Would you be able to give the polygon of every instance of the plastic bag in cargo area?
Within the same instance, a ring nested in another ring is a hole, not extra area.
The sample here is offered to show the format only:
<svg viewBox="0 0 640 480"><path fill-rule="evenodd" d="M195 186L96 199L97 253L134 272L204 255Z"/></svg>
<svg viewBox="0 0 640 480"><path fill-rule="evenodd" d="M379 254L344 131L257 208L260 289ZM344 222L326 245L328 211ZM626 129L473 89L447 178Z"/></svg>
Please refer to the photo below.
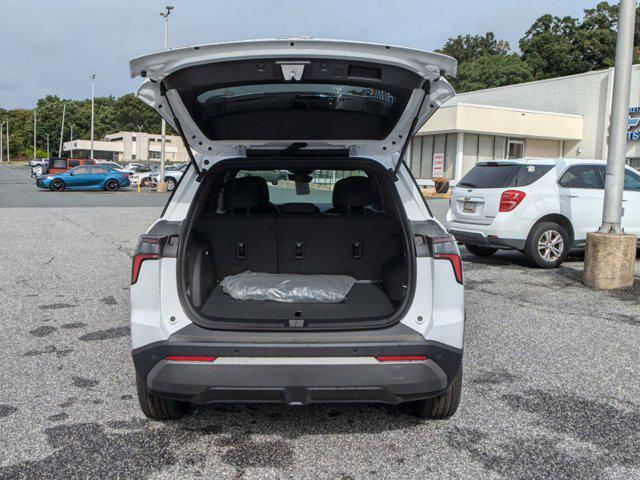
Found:
<svg viewBox="0 0 640 480"><path fill-rule="evenodd" d="M353 277L344 275L313 275L291 274L272 274L247 271L236 275L225 277L221 283L223 291L235 299L244 300L262 300L282 302L332 303L338 303L343 301L356 281Z"/></svg>

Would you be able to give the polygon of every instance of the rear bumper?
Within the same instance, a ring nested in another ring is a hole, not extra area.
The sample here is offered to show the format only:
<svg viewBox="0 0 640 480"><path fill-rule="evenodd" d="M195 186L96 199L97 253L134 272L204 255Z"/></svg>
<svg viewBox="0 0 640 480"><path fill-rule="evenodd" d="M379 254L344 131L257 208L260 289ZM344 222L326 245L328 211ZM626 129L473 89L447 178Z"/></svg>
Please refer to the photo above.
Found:
<svg viewBox="0 0 640 480"><path fill-rule="evenodd" d="M134 350L133 357L137 375L144 380L149 390L162 397L202 404L217 402L272 402L290 404L302 404L326 402L376 402L393 404L435 396L441 393L450 385L461 366L462 350L426 340L417 333L410 341L399 342L281 343L238 343L199 341L194 342L191 335L181 335ZM165 360L171 355L209 355L218 357L214 362L201 363ZM375 356L424 355L427 360L411 361L378 362ZM387 329L397 336L398 328Z"/></svg>
<svg viewBox="0 0 640 480"><path fill-rule="evenodd" d="M466 244L484 246L502 249L510 249L521 250L525 248L526 239L501 238L496 235L486 235L482 233L461 231L451 229L450 233L455 237L456 241L462 244Z"/></svg>

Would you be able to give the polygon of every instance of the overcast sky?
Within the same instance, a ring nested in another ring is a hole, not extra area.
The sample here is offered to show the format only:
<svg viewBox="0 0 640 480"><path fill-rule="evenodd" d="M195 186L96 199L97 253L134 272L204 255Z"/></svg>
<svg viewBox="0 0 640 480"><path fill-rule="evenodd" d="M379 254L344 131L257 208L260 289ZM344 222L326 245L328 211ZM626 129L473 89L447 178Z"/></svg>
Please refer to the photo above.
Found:
<svg viewBox="0 0 640 480"><path fill-rule="evenodd" d="M417 0L370 1L356 0L169 0L176 7L170 17L169 47L245 39L302 35L377 42L432 50L440 47L448 38L459 34L493 32L516 48L518 40L534 20L544 13L581 16L582 10L596 5L597 0L559 0L537 1L507 0L469 0L447 1ZM132 57L158 50L162 45L162 20L159 14L167 0L0 0L0 108L32 108L37 99L49 94L76 99L90 96L89 74L97 73L96 96L119 95L135 91L140 81L129 78L128 62Z"/></svg>

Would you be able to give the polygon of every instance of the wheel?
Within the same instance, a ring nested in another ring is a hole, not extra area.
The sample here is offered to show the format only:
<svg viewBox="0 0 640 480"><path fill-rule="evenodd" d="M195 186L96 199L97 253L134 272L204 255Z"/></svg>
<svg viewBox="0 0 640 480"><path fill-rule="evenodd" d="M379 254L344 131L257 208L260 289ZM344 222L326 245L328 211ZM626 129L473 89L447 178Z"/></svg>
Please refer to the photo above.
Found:
<svg viewBox="0 0 640 480"><path fill-rule="evenodd" d="M176 182L173 178L166 178L167 190L168 191L173 191L175 188L177 183Z"/></svg>
<svg viewBox="0 0 640 480"><path fill-rule="evenodd" d="M186 410L187 404L184 402L161 398L149 391L141 378L137 376L137 393L140 407L145 416L154 420L170 420L177 419L183 416Z"/></svg>
<svg viewBox="0 0 640 480"><path fill-rule="evenodd" d="M415 402L413 404L414 413L420 418L443 419L451 417L456 411L459 405L462 391L462 366L459 372L457 373L448 389L445 392L438 396Z"/></svg>
<svg viewBox="0 0 640 480"><path fill-rule="evenodd" d="M111 179L107 181L105 185L105 189L109 191L116 191L118 190L120 186L118 182L119 181L113 180L115 179Z"/></svg>
<svg viewBox="0 0 640 480"><path fill-rule="evenodd" d="M483 246L474 245L470 245L464 244L468 251L474 255L482 257L487 257L492 255L496 253L499 249Z"/></svg>
<svg viewBox="0 0 640 480"><path fill-rule="evenodd" d="M141 182L141 186L145 187L149 186L149 182L150 183L148 178L144 178Z"/></svg>
<svg viewBox="0 0 640 480"><path fill-rule="evenodd" d="M53 180L50 186L51 190L56 191L63 191L65 187L65 185L63 181L58 179L54 179L56 180Z"/></svg>
<svg viewBox="0 0 640 480"><path fill-rule="evenodd" d="M529 260L541 268L556 268L564 261L569 252L571 240L569 235L565 229L559 224L551 222L543 222L534 226L530 233L525 246L525 253Z"/></svg>

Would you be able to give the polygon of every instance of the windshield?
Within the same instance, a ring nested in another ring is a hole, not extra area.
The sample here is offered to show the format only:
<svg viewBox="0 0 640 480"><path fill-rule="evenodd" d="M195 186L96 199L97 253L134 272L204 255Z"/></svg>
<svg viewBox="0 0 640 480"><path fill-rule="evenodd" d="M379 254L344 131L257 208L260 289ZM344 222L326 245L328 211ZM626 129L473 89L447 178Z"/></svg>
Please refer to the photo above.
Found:
<svg viewBox="0 0 640 480"><path fill-rule="evenodd" d="M457 185L462 187L477 188L496 188L521 187L529 185L541 178L546 173L551 170L552 165L528 165L509 163L485 162L487 163L479 163L470 170L460 181Z"/></svg>

